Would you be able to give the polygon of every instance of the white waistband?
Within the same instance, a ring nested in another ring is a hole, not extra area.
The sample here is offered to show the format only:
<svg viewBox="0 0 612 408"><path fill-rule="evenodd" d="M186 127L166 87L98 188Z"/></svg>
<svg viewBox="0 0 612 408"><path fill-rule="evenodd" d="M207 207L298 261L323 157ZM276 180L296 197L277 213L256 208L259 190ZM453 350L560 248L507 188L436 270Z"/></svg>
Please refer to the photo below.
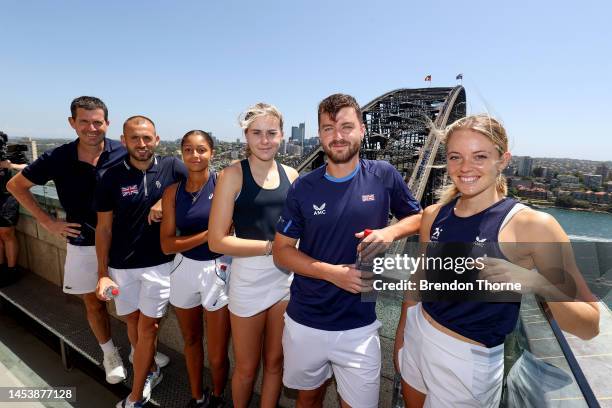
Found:
<svg viewBox="0 0 612 408"><path fill-rule="evenodd" d="M489 348L482 346L471 344L455 338L437 329L428 321L424 317L421 302L415 306L416 322L418 329L422 334L425 341L431 341L445 351L461 359L471 361L475 359L484 359L492 360L503 359L504 353L504 344ZM406 329L410 329L407 324Z"/></svg>

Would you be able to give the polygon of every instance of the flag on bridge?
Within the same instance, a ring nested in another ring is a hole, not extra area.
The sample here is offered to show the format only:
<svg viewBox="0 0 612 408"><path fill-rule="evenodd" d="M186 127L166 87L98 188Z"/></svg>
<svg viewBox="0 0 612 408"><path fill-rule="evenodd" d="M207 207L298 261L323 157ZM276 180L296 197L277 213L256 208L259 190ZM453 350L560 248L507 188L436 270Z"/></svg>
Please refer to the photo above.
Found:
<svg viewBox="0 0 612 408"><path fill-rule="evenodd" d="M456 80L461 80L463 79L463 75L464 74L460 73L456 76Z"/></svg>
<svg viewBox="0 0 612 408"><path fill-rule="evenodd" d="M429 82L431 82L432 78L432 76L431 75L427 75L424 79L424 81Z"/></svg>

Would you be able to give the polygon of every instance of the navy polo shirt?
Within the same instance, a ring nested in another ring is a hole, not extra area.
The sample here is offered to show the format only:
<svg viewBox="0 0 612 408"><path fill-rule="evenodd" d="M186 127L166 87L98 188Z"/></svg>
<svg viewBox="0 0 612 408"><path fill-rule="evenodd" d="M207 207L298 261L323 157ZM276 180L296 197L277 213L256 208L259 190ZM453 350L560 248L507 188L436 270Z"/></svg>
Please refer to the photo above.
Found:
<svg viewBox="0 0 612 408"><path fill-rule="evenodd" d="M379 229L388 226L389 210L399 219L420 212L419 202L412 195L398 171L388 162L361 159L354 172L346 177L338 179L327 174L325 165L297 179L289 191L281 218L277 224L277 232L291 238L299 239L299 250L315 259L332 264L352 264L356 262L358 240L353 234L368 229ZM375 302L361 302L361 294L352 294L327 281L316 279L295 274L291 288L291 294L287 312L292 319L299 323L316 329L332 331L352 329L369 325L376 320Z"/></svg>
<svg viewBox="0 0 612 408"><path fill-rule="evenodd" d="M182 161L173 157L163 157L155 156L151 165L147 170L143 171L132 166L128 158L107 171L98 184L96 191L95 207L98 212L113 211L112 241L109 256L109 266L118 269L143 268L162 264L171 261L175 255L164 255L161 249L160 238L160 223L153 223L149 225L147 220L150 209L161 197L166 187L178 181L187 177L187 171Z"/></svg>
<svg viewBox="0 0 612 408"><path fill-rule="evenodd" d="M126 150L120 142L106 138L103 150L95 167L78 159L78 148L79 139L43 153L39 158L22 170L22 175L34 184L43 185L52 180L54 184L61 204L66 213L66 221L81 224L81 235L76 238L69 238L69 242L74 245L85 246L95 246L95 229L97 222L97 215L93 207L95 188L97 183L101 177L109 168L122 161L126 154Z"/></svg>

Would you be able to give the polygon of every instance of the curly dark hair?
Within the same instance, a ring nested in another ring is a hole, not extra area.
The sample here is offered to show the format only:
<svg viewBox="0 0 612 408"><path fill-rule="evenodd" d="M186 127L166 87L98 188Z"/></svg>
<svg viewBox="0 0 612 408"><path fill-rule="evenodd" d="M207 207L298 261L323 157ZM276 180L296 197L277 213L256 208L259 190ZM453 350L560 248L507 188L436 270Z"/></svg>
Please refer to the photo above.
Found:
<svg viewBox="0 0 612 408"><path fill-rule="evenodd" d="M334 121L336 115L341 109L346 107L350 107L354 108L360 123L363 123L363 119L361 109L355 98L350 95L337 93L329 96L321 101L318 108L318 122L320 126L321 115L325 113L329 114L330 118Z"/></svg>

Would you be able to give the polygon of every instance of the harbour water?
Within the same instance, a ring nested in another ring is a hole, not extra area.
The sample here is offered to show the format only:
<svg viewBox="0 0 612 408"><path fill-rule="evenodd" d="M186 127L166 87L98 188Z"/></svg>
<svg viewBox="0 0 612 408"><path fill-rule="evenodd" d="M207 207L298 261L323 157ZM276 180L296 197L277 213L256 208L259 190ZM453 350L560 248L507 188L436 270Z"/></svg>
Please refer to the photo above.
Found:
<svg viewBox="0 0 612 408"><path fill-rule="evenodd" d="M537 209L551 214L560 224L569 236L572 241L608 242L612 242L612 214L587 212L583 211L568 210L555 208L539 208Z"/></svg>
<svg viewBox="0 0 612 408"><path fill-rule="evenodd" d="M574 254L579 267L591 291L612 309L612 214L587 212L552 208L539 209L552 215L560 223L573 243Z"/></svg>

